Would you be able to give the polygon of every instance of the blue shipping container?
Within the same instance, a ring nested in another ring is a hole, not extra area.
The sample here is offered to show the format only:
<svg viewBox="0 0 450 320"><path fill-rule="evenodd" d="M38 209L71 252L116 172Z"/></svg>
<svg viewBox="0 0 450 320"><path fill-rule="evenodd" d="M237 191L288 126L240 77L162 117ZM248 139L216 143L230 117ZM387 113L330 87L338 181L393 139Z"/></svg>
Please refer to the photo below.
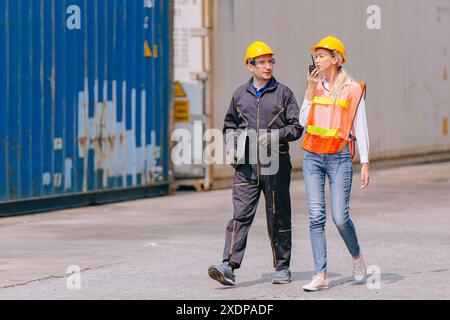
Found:
<svg viewBox="0 0 450 320"><path fill-rule="evenodd" d="M169 189L168 113L171 93L172 0L0 0L0 215L9 215L141 197L167 194Z"/></svg>

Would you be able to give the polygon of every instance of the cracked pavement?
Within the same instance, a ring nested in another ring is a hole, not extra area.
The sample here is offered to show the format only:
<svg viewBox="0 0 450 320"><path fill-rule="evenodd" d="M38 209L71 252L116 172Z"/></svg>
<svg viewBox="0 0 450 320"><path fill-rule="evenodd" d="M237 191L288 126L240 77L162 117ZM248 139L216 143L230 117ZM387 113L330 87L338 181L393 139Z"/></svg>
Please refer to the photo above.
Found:
<svg viewBox="0 0 450 320"><path fill-rule="evenodd" d="M291 189L293 212L293 249L291 266L293 281L286 285L272 285L272 255L266 229L265 214L262 198L249 236L248 245L242 268L236 272L237 287L224 287L207 277L208 265L219 263L223 247L225 225L232 213L231 189L200 193L184 192L174 196L148 199L0 219L0 299L450 299L450 162L371 169L371 186L362 192L359 188L359 174L354 175L351 208L351 215L356 227L366 265L373 270L380 270L380 288L369 288L368 284L354 285L351 279L351 259L328 213L327 234L330 290L314 293L301 292L301 286L309 281L313 274L313 266L308 230L305 192L303 180L294 180ZM78 266L80 270L81 289L68 289L67 283L74 279L67 274L68 266Z"/></svg>

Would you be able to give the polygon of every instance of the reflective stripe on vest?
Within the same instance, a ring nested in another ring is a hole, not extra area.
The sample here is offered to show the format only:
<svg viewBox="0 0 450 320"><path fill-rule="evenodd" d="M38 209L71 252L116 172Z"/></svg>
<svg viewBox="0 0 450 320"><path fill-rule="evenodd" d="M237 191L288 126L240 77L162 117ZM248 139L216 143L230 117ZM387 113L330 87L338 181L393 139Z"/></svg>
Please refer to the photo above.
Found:
<svg viewBox="0 0 450 320"><path fill-rule="evenodd" d="M332 105L333 103L332 99L327 97L319 97L317 96L313 98L313 103L323 105ZM337 105L344 108L348 108L349 103L348 100L342 99L338 99L335 104L336 105Z"/></svg>
<svg viewBox="0 0 450 320"><path fill-rule="evenodd" d="M349 136L352 128L355 115L361 98L365 96L365 84L354 81L345 85L335 103L328 95L321 81L315 91L312 105L309 114L307 123L305 127L307 128L305 137L302 143L302 148L310 152L321 154L334 154L340 151L349 141Z"/></svg>
<svg viewBox="0 0 450 320"><path fill-rule="evenodd" d="M309 133L327 137L336 137L336 139L339 135L339 131L334 129L330 129L309 125L307 129L307 133Z"/></svg>

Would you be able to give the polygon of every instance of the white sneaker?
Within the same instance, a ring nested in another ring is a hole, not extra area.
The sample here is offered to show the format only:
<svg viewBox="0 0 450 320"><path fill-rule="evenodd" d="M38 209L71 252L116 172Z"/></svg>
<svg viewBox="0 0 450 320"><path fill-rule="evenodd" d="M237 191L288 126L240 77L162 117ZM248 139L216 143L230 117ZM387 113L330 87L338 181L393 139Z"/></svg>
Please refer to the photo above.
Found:
<svg viewBox="0 0 450 320"><path fill-rule="evenodd" d="M366 274L366 270L365 265L361 254L360 257L358 259L354 260L353 261L353 275L355 282L360 283L364 281Z"/></svg>
<svg viewBox="0 0 450 320"><path fill-rule="evenodd" d="M317 275L315 276L314 276L311 282L311 283L308 284L303 286L303 290L309 292L313 292L329 288L328 281L326 278L318 275Z"/></svg>

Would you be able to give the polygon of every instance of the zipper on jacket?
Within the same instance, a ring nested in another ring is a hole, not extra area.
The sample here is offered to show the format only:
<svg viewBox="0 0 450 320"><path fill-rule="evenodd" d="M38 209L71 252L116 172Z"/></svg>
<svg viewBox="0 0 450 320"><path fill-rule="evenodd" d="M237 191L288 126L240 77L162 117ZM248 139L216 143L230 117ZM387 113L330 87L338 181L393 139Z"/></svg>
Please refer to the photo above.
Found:
<svg viewBox="0 0 450 320"><path fill-rule="evenodd" d="M275 191L272 191L272 213L275 214L276 212L275 197Z"/></svg>
<svg viewBox="0 0 450 320"><path fill-rule="evenodd" d="M259 187L260 180L259 161L259 141L257 141L256 145L256 151L257 155L256 159L257 163L257 184ZM260 105L260 98L257 98L257 107L256 105L257 111L257 140L259 139L259 123Z"/></svg>
<svg viewBox="0 0 450 320"><path fill-rule="evenodd" d="M271 126L279 116L284 110L284 105L281 109L271 121L268 126L270 128Z"/></svg>
<svg viewBox="0 0 450 320"><path fill-rule="evenodd" d="M248 122L247 120L243 115L239 106L237 106L236 110L237 110L239 114L242 118L246 124L248 129Z"/></svg>

